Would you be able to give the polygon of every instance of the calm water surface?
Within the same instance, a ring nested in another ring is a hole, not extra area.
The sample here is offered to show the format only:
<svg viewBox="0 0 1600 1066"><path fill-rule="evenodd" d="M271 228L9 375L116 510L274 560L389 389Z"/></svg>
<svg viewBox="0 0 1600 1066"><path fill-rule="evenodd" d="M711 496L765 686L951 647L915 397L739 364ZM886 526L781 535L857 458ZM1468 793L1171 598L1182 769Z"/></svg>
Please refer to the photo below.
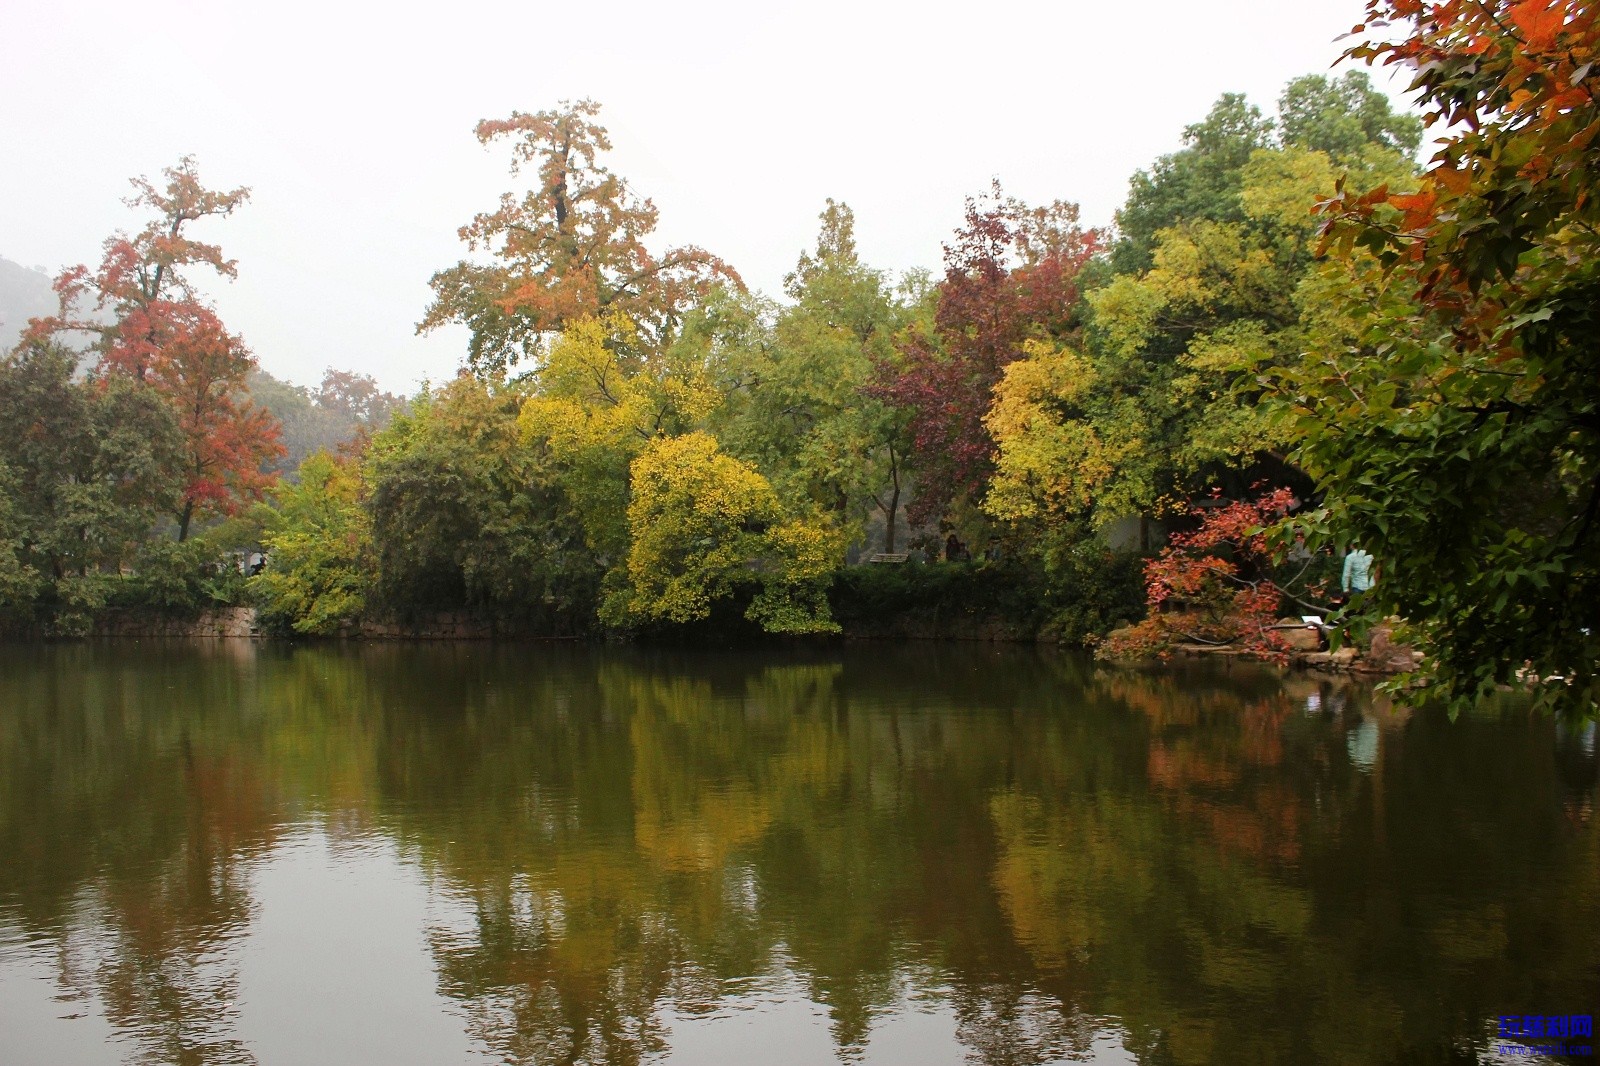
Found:
<svg viewBox="0 0 1600 1066"><path fill-rule="evenodd" d="M482 646L265 647L228 643L0 647L0 1063L331 1063L1488 1063L1502 1060L1496 1015L1594 1013L1600 1002L1600 837L1594 731L1563 730L1508 703L1460 720L1390 712L1363 690L1244 669L1129 673L1027 649L863 647L801 655Z"/></svg>

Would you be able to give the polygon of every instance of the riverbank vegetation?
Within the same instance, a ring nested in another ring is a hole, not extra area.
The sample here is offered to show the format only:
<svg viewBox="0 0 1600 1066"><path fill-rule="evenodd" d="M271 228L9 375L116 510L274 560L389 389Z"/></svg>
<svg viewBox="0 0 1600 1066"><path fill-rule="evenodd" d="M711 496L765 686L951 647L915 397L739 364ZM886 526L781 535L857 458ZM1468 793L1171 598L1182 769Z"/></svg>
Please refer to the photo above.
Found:
<svg viewBox="0 0 1600 1066"><path fill-rule="evenodd" d="M1280 561L1295 528L1312 554L1363 544L1379 557L1383 577L1350 618L1401 615L1432 654L1439 690L1468 699L1526 668L1572 682L1550 689L1558 701L1594 703L1599 426L1594 377L1593 18L1583 4L1534 2L1436 9L1373 0L1354 58L1416 65L1418 100L1444 134L1440 153L1418 166L1424 120L1395 111L1361 71L1293 80L1271 114L1232 94L1183 131L1182 147L1136 175L1113 228L1086 227L1073 203L1025 204L996 185L970 200L938 274L889 275L859 258L849 206L829 200L779 299L746 290L734 268L701 247L654 248L655 208L606 167L607 134L589 100L478 124L478 139L509 154L515 188L460 229L470 257L435 274L421 330L459 322L471 332L460 374L401 403L366 380L331 372L321 392L252 388L250 354L193 290L196 271L232 277L235 264L192 233L243 206L246 190L209 191L187 158L130 200L145 228L107 242L103 263L61 275L61 314L38 321L0 367L0 605L10 626L76 633L117 603L182 610L248 597L281 632L333 635L361 617L468 607L554 634L668 632L728 611L765 633L910 632L951 597L993 604L1015 635L1094 641L1116 626L1205 598L1221 635L1272 651L1265 625L1286 609L1327 610L1331 588L1307 583L1286 599L1254 575ZM342 409L350 438L285 470L281 424L323 406ZM1146 622L1132 641L1158 650L1171 627ZM1202 562L1187 576L1174 571L1174 546ZM1256 520L1210 538L1220 515ZM245 580L239 563L265 551L266 566Z"/></svg>

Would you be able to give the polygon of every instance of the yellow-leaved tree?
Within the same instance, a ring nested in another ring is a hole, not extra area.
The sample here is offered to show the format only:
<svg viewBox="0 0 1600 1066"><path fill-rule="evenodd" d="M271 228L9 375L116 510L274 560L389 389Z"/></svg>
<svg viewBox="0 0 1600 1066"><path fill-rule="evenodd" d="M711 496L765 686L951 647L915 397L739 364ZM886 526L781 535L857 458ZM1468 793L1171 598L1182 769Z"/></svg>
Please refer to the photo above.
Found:
<svg viewBox="0 0 1600 1066"><path fill-rule="evenodd" d="M1070 348L1031 339L1024 344L1024 357L1008 365L994 391L994 401L983 422L998 444L996 467L984 505L991 516L1024 528L1036 523L1058 521L1087 513L1099 489L1112 472L1124 447L1102 439L1095 425L1086 418L1082 405L1095 377L1088 359Z"/></svg>
<svg viewBox="0 0 1600 1066"><path fill-rule="evenodd" d="M628 537L629 466L651 440L697 428L720 403L720 395L703 364L685 355L685 345L662 352L641 350L632 321L619 314L576 320L560 335L533 378L533 392L518 418L525 442L542 441L561 470L568 497L583 525L588 543L606 565L613 565L627 554Z"/></svg>
<svg viewBox="0 0 1600 1066"><path fill-rule="evenodd" d="M631 465L632 491L627 513L631 542L626 565L627 587L613 587L601 611L610 624L669 622L681 624L707 618L713 602L732 595L740 585L760 584L746 616L770 632L835 632L825 595L827 581L842 549L841 537L825 518L784 518L773 486L751 465L722 452L713 436L699 431L649 441Z"/></svg>

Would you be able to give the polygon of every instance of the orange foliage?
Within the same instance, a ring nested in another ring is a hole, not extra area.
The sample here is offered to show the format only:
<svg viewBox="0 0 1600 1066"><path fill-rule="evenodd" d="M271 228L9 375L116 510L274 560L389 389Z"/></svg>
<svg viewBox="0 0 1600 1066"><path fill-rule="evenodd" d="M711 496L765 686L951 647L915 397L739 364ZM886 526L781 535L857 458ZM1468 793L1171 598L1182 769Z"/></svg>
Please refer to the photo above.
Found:
<svg viewBox="0 0 1600 1066"><path fill-rule="evenodd" d="M456 321L471 328L470 367L481 375L503 372L538 353L545 337L572 322L613 312L624 314L647 342L663 343L676 328L684 312L720 281L743 287L733 269L705 250L691 246L672 248L657 256L643 242L656 226L659 212L651 201L632 196L623 180L600 163L600 155L612 148L605 129L595 121L600 105L585 100L532 114L513 112L508 119L480 121L475 130L480 143L510 140L513 175L525 167L535 170L536 185L520 198L504 193L496 210L479 214L458 232L470 250L491 252L493 264L464 261L430 279L436 297L418 328L423 332Z"/></svg>
<svg viewBox="0 0 1600 1066"><path fill-rule="evenodd" d="M212 312L192 302L155 302L127 314L111 347L106 353L101 372L125 374L151 384L171 405L184 441L184 481L178 518L180 539L186 537L190 523L196 516L235 514L244 502L260 500L277 477L263 468L284 453L279 426L269 412L251 402L243 391L244 381L256 362L237 337L228 333Z"/></svg>
<svg viewBox="0 0 1600 1066"><path fill-rule="evenodd" d="M1146 564L1148 617L1138 625L1113 633L1101 650L1111 657L1166 656L1179 642L1234 646L1260 659L1284 661L1288 645L1273 628L1282 592L1267 576L1273 559L1265 531L1287 512L1293 498L1289 489L1279 489L1254 501L1234 501L1218 507L1197 507L1191 513L1201 520L1198 530L1173 535L1158 557Z"/></svg>
<svg viewBox="0 0 1600 1066"><path fill-rule="evenodd" d="M259 499L277 477L264 467L284 453L276 419L247 399L246 379L257 363L238 337L227 332L213 311L198 299L184 270L200 265L232 278L237 268L216 246L189 237L188 226L206 217L226 217L249 197L247 189L218 192L202 186L192 157L186 157L163 173L167 183L160 189L144 178L134 179L130 207L149 209L151 217L143 229L131 237L119 234L107 239L100 267L93 273L83 264L63 271L53 284L61 302L57 315L30 321L29 334L36 339L87 334L95 339L99 376L118 375L149 385L165 400L184 439L181 500L177 514L180 541L186 537L196 516L234 513L243 502ZM96 311L111 311L111 322L87 313L90 303Z"/></svg>

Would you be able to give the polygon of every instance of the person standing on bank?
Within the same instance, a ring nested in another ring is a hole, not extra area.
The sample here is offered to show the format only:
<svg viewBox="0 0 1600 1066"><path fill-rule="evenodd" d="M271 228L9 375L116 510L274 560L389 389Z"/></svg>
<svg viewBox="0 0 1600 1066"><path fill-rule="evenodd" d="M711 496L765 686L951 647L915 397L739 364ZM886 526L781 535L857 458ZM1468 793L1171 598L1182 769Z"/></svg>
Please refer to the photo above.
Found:
<svg viewBox="0 0 1600 1066"><path fill-rule="evenodd" d="M1341 587L1346 598L1365 592L1371 588L1375 582L1373 555L1358 547L1352 546L1345 557L1342 575Z"/></svg>

